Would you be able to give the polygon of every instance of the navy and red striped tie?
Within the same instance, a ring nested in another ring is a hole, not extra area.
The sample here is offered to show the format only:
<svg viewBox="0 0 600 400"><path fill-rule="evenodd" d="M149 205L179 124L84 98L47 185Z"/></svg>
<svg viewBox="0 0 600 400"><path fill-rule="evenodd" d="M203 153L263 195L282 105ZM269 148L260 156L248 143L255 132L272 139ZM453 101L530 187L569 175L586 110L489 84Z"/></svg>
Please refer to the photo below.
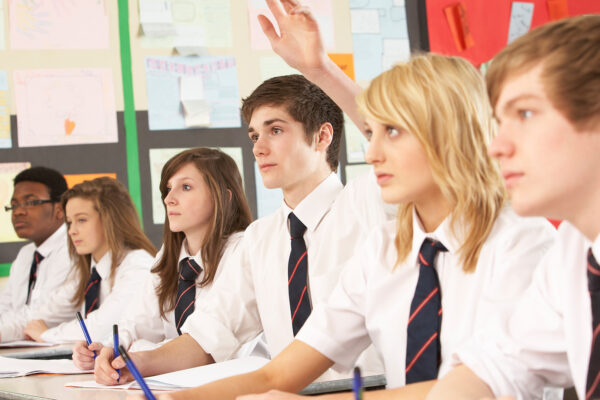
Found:
<svg viewBox="0 0 600 400"><path fill-rule="evenodd" d="M442 316L441 293L438 276L434 266L435 258L440 251L447 251L443 244L427 238L421 246L418 257L419 263L419 277L410 310L410 316L408 321L407 336L406 369L405 368L406 383L413 383L427 380L436 379L441 359L440 336Z"/></svg>
<svg viewBox="0 0 600 400"><path fill-rule="evenodd" d="M175 323L177 331L180 336L182 333L180 329L183 325L188 316L192 314L195 308L196 290L196 280L202 270L200 266L191 258L188 257L181 260L179 264L180 272L178 282L178 289L177 298L175 306Z"/></svg>
<svg viewBox="0 0 600 400"><path fill-rule="evenodd" d="M308 273L307 250L303 236L306 230L306 226L291 212L289 215L289 225L291 240L291 250L288 265L288 287L293 334L296 335L307 319L311 312L311 307L308 290Z"/></svg>
<svg viewBox="0 0 600 400"><path fill-rule="evenodd" d="M94 310L98 309L99 305L100 285L102 279L98 273L95 267L93 267L91 273L90 277L87 284L86 290L84 294L85 302L85 318L87 318L88 314Z"/></svg>
<svg viewBox="0 0 600 400"><path fill-rule="evenodd" d="M35 286L37 278L37 269L38 265L45 257L38 252L39 251L35 251L32 263L30 269L29 279L28 292L26 300L26 304L29 304L32 292Z"/></svg>
<svg viewBox="0 0 600 400"><path fill-rule="evenodd" d="M587 375L586 394L586 400L591 399L600 399L600 341L597 339L600 332L600 268L590 248L588 252L588 266L587 270L588 282L588 287L591 299L592 313L592 323L593 333L588 371Z"/></svg>

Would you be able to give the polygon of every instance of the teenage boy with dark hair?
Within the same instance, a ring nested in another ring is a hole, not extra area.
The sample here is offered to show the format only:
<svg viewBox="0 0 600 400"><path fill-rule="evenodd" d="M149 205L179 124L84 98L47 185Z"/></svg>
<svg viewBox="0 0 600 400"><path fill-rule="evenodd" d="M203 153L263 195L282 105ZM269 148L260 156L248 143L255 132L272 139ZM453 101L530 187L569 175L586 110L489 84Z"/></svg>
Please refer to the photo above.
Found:
<svg viewBox="0 0 600 400"><path fill-rule="evenodd" d="M531 285L521 300L508 323L494 331L482 333L457 354L457 363L462 363L437 384L428 397L434 399L460 398L464 399L510 395L520 399L533 399L541 396L541 387L546 383L567 387L574 385L579 399L600 399L600 266L600 100L600 15L595 14L566 19L537 28L513 42L495 57L487 74L488 92L499 123L499 134L490 147L490 153L499 159L514 208L521 215L541 215L551 218L565 220L559 228L559 240L541 261Z"/></svg>
<svg viewBox="0 0 600 400"><path fill-rule="evenodd" d="M68 250L63 210L60 205L60 197L67 189L66 181L60 173L52 169L44 167L33 167L19 173L14 179L14 191L10 203L6 210L11 212L12 222L15 231L20 238L31 240L29 244L22 247L12 265L8 282L0 294L0 341L6 342L25 338L23 331L29 318L30 311L48 300L50 296L65 280L71 265Z"/></svg>
<svg viewBox="0 0 600 400"><path fill-rule="evenodd" d="M243 101L242 114L249 126L248 133L263 182L267 188L282 188L284 203L275 213L254 222L246 230L239 251L239 265L226 266L225 275L211 290L217 291L209 303L199 304L182 329L186 333L154 351L131 354L143 375L153 375L230 359L240 347L263 331L271 356L275 356L290 343L316 304L324 302L334 288L344 263L366 236L368 227L384 221L384 206L381 199L370 206L380 211L369 215L356 212L348 198L356 196L354 189L345 192L335 172L338 165L339 145L343 131L343 115L341 110L323 91L299 74L268 79ZM112 361L112 350L106 349L96 362L95 373L97 382L114 385L118 383L115 368L125 367L121 358ZM359 361L368 374L382 373L382 364L371 347ZM325 379L340 378L331 370L325 374ZM378 194L378 190L373 182L373 188L361 189Z"/></svg>

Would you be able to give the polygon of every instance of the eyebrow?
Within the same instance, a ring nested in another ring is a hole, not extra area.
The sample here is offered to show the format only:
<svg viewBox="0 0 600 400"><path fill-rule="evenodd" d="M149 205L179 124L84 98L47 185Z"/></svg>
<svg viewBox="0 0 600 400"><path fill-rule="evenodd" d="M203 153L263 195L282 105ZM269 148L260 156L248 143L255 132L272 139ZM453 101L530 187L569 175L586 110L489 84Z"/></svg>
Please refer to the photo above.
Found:
<svg viewBox="0 0 600 400"><path fill-rule="evenodd" d="M503 106L502 110L505 111L513 107L516 102L523 100L528 100L532 99L534 100L538 100L542 99L538 96L534 94L523 94L514 98L509 101Z"/></svg>
<svg viewBox="0 0 600 400"><path fill-rule="evenodd" d="M29 193L21 197L24 199L35 198L40 197L37 194ZM17 199L13 196L10 201L17 201Z"/></svg>
<svg viewBox="0 0 600 400"><path fill-rule="evenodd" d="M265 127L266 127L278 122L281 123L288 124L289 122L285 120L279 118L276 118L272 119L264 121L262 125ZM255 132L255 129L251 126L249 126L248 130L249 134L251 132Z"/></svg>

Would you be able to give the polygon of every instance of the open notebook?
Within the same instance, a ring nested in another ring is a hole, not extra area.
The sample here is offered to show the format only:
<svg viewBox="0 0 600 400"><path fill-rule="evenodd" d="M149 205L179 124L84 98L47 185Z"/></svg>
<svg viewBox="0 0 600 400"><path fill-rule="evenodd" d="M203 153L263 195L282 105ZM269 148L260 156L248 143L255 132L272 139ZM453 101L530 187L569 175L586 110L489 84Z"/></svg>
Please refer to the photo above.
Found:
<svg viewBox="0 0 600 400"><path fill-rule="evenodd" d="M43 373L66 374L79 374L88 373L92 371L83 371L79 369L73 364L72 360L41 360L19 359L4 357L0 357L0 378L18 377L23 376Z"/></svg>
<svg viewBox="0 0 600 400"><path fill-rule="evenodd" d="M270 360L260 357L246 357L208 365L145 378L145 380L151 390L176 390L189 388L198 386L228 377L254 371L265 365ZM131 382L126 384L114 386L107 386L99 384L94 381L81 381L67 383L64 385L68 387L91 388L122 389L139 388L136 382Z"/></svg>

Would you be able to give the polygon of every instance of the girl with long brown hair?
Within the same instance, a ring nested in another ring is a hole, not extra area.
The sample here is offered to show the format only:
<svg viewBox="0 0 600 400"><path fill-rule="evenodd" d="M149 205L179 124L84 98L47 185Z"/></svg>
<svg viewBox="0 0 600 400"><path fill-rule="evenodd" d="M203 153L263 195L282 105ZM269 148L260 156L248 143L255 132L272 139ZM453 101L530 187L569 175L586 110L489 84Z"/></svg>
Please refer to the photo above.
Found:
<svg viewBox="0 0 600 400"><path fill-rule="evenodd" d="M81 328L75 318L75 311L80 310L92 338L102 338L108 335L114 323L118 321L125 304L131 299L148 275L156 249L142 231L137 212L126 188L116 180L105 176L73 186L63 194L61 202L65 212L70 256L73 263L70 279L52 298L44 307L32 311L33 320L26 327L25 334L36 341L58 342L82 340Z"/></svg>
<svg viewBox="0 0 600 400"><path fill-rule="evenodd" d="M128 348L134 341L139 350L145 342L158 343L175 337L181 333L181 328L186 319L193 311L195 302L202 302L203 296L209 296L212 283L218 278L221 268L233 255L244 230L251 221L251 215L243 189L241 176L233 159L221 151L207 148L194 148L175 155L164 165L161 176L160 189L166 212L163 235L163 246L155 260L151 276L144 284L142 292L127 311L119 323L120 344ZM94 368L93 350L102 350L95 362L110 363L113 358L112 346L103 347L98 343L93 343L90 347L80 346L74 353L73 359L78 366L84 369Z"/></svg>

